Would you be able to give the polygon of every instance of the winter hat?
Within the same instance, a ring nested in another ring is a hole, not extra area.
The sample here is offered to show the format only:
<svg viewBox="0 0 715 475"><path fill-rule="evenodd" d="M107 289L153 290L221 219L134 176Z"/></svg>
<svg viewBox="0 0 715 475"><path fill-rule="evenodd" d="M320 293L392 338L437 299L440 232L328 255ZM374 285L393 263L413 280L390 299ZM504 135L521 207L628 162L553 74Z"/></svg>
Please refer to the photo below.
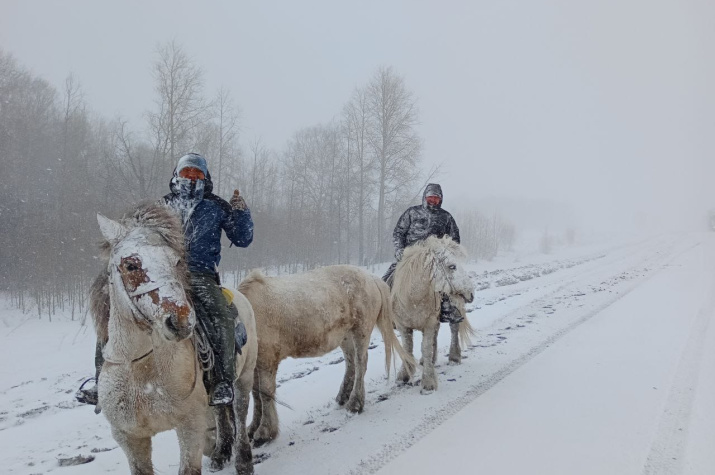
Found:
<svg viewBox="0 0 715 475"><path fill-rule="evenodd" d="M181 157L178 162L176 169L177 176L183 168L191 167L196 168L200 170L204 173L204 177L208 175L208 170L206 161L204 157L198 154L194 153L190 153Z"/></svg>
<svg viewBox="0 0 715 475"><path fill-rule="evenodd" d="M424 197L431 196L437 196L443 199L443 195L441 187L439 184L431 183L426 186L424 194Z"/></svg>

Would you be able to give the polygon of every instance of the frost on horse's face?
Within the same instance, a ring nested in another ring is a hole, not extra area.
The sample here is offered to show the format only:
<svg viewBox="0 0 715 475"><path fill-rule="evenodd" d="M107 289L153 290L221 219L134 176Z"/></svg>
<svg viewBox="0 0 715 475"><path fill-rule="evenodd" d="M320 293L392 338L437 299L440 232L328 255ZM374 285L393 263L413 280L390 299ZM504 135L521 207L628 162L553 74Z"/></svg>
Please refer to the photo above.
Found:
<svg viewBox="0 0 715 475"><path fill-rule="evenodd" d="M160 328L162 334L169 340L181 340L190 336L196 323L194 310L190 304L178 273L179 255L163 242L163 238L155 232L141 228L133 230L112 249L110 261L110 272L115 274L118 278L113 280L124 289L118 289L126 298L126 303L136 308L146 322L151 325Z"/></svg>
<svg viewBox="0 0 715 475"><path fill-rule="evenodd" d="M465 268L461 259L449 252L447 248L436 251L436 259L437 265L435 266L433 278L435 282L435 289L449 295L460 296L468 303L473 301L473 285Z"/></svg>

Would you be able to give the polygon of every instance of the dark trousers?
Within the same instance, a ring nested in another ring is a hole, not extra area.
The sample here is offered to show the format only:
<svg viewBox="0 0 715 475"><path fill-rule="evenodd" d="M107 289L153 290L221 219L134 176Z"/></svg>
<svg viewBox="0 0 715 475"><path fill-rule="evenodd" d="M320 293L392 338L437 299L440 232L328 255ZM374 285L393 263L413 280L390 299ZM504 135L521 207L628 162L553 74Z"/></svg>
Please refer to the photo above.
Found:
<svg viewBox="0 0 715 475"><path fill-rule="evenodd" d="M235 378L235 339L234 332L235 324L234 315L230 311L215 274L211 272L190 272L191 290L192 299L198 322L208 339L214 352L213 385L223 380L232 384Z"/></svg>
<svg viewBox="0 0 715 475"><path fill-rule="evenodd" d="M382 280L386 282L391 289L393 287L392 286L394 278L394 274L397 264L397 262L393 262L390 266L384 275L383 274Z"/></svg>

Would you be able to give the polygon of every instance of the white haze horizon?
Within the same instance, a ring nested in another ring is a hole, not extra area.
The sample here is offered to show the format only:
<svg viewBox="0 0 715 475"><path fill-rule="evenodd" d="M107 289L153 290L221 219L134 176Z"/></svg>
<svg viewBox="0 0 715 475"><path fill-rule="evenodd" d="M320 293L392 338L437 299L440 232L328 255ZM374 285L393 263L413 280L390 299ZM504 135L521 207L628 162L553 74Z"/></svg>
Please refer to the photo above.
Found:
<svg viewBox="0 0 715 475"><path fill-rule="evenodd" d="M269 147L279 152L297 129L335 119L355 87L366 83L379 66L392 66L406 81L419 106L425 168L442 163L441 183L445 191L445 208L452 210L466 205L502 210L524 228L573 227L588 230L641 230L704 229L707 210L715 207L714 177L715 83L715 4L695 1L675 1L529 2L394 2L340 3L321 1L249 4L221 1L207 3L133 0L110 5L86 0L31 2L4 0L0 6L0 46L33 71L59 87L71 71L81 81L89 107L106 117L123 116L139 130L154 95L150 66L158 44L175 39L205 72L207 95L225 85L241 109L242 145L258 137Z"/></svg>

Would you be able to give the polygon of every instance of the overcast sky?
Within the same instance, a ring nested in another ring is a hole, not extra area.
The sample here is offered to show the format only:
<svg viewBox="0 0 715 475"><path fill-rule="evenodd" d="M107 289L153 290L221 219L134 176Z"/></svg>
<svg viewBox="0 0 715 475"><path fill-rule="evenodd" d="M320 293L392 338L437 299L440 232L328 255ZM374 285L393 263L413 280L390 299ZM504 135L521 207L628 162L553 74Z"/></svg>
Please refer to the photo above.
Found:
<svg viewBox="0 0 715 475"><path fill-rule="evenodd" d="M715 74L715 2L709 0L487 1L439 2L396 1L348 2L326 1L247 2L231 1L48 1L0 0L0 46L35 72L59 86L71 70L81 80L91 107L109 117L119 114L138 123L154 97L150 66L157 44L176 38L205 71L208 93L223 84L231 90L242 111L243 142L257 136L279 151L295 130L336 117L356 85L364 84L379 65L393 65L419 100L425 163L444 163L445 208L462 202L499 201L546 203L603 221L608 217L621 224L638 220L695 222L715 203Z"/></svg>

